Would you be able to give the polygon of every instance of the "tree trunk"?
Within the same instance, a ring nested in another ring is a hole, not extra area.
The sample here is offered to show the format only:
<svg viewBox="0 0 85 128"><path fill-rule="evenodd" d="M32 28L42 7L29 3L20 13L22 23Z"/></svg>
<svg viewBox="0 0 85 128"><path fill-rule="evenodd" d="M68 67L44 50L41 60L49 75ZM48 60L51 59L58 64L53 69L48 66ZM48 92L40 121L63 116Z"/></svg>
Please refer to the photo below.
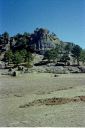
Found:
<svg viewBox="0 0 85 128"><path fill-rule="evenodd" d="M78 58L77 60L77 65L79 66L80 65L79 60Z"/></svg>

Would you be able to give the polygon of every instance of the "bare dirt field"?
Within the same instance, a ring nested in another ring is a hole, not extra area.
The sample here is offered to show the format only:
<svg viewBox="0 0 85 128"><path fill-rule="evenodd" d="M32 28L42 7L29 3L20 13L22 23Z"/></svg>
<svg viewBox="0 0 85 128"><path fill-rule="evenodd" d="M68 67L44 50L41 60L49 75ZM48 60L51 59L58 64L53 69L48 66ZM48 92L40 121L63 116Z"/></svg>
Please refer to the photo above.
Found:
<svg viewBox="0 0 85 128"><path fill-rule="evenodd" d="M25 74L20 76L14 77L4 75L0 75L0 126L13 127L27 127L34 127L32 126L41 127L60 127L65 126L69 127L72 126L76 127L85 126L85 74L60 74L56 77L54 77L54 74L48 73L28 73L30 74Z"/></svg>

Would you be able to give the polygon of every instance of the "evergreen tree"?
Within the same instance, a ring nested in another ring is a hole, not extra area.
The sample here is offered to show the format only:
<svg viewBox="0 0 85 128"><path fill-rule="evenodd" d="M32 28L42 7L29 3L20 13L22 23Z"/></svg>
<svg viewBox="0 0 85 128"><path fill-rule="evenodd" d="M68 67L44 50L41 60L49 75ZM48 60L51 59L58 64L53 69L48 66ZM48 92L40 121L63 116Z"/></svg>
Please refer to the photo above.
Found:
<svg viewBox="0 0 85 128"><path fill-rule="evenodd" d="M58 51L56 49L52 49L47 51L46 51L44 55L44 59L46 59L50 62L52 59L53 63L58 56Z"/></svg>
<svg viewBox="0 0 85 128"><path fill-rule="evenodd" d="M6 51L6 52L4 56L4 60L7 61L8 61L8 65L11 61L12 63L13 54L11 50L10 50Z"/></svg>
<svg viewBox="0 0 85 128"><path fill-rule="evenodd" d="M23 63L23 57L18 51L14 53L12 60L13 63L17 65L21 63L22 61Z"/></svg>
<svg viewBox="0 0 85 128"><path fill-rule="evenodd" d="M77 59L77 63L79 66L79 60L81 52L81 49L79 45L75 45L72 50L71 53L72 51L72 56L76 61Z"/></svg>
<svg viewBox="0 0 85 128"><path fill-rule="evenodd" d="M70 60L70 56L69 58L68 54L64 54L61 58L60 61L64 62L66 66L66 63Z"/></svg>
<svg viewBox="0 0 85 128"><path fill-rule="evenodd" d="M85 49L83 50L81 50L80 58L80 62L81 60L84 65L85 61Z"/></svg>

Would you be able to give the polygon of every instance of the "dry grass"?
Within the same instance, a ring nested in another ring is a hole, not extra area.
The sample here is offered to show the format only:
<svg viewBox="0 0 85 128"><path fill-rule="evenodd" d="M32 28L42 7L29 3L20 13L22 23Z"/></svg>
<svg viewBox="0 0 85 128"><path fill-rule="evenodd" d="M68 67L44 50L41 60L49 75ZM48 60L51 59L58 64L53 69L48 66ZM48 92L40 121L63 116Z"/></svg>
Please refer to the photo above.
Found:
<svg viewBox="0 0 85 128"><path fill-rule="evenodd" d="M38 126L47 126L52 127L57 126L75 126L73 127L81 126L85 126L85 74L62 74L55 78L53 74L45 73L32 73L24 75L18 77L2 76L0 74L0 126L22 127L29 126L29 127Z"/></svg>

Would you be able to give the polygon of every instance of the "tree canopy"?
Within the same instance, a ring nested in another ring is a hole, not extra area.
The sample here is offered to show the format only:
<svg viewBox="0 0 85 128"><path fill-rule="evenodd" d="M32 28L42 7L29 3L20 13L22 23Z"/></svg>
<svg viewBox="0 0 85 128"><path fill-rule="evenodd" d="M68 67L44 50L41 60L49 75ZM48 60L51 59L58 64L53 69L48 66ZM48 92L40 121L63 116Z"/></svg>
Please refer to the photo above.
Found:
<svg viewBox="0 0 85 128"><path fill-rule="evenodd" d="M79 60L82 48L81 50L81 47L79 45L75 45L72 50L71 53L72 51L72 57L74 57L77 61L78 66L79 64Z"/></svg>

